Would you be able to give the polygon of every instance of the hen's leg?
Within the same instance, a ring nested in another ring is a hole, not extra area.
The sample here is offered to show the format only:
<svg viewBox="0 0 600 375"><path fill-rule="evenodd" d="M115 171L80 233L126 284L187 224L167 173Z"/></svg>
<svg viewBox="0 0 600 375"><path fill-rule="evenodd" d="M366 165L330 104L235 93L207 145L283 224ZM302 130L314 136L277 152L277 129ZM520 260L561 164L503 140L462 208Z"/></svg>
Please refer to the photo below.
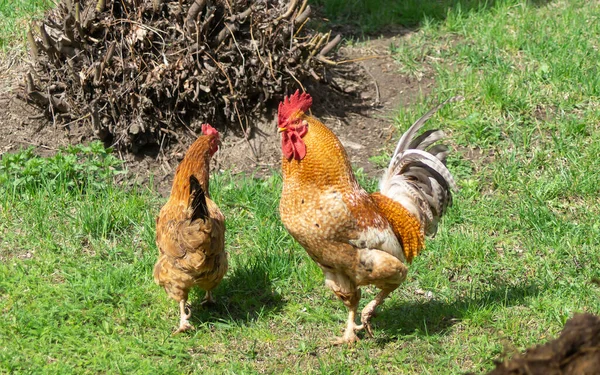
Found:
<svg viewBox="0 0 600 375"><path fill-rule="evenodd" d="M375 313L376 307L383 303L384 299L393 291L405 280L407 273L407 267L397 258L383 251L366 249L359 252L360 260L357 274L357 278L359 285L373 284L381 289L375 299L369 302L362 311L361 316L361 321L369 336L373 336L372 328L370 322Z"/></svg>
<svg viewBox="0 0 600 375"><path fill-rule="evenodd" d="M191 310L186 304L187 300L183 299L179 301L180 313L180 325L178 329L173 333L173 335L195 328L189 323L189 319L191 316Z"/></svg>
<svg viewBox="0 0 600 375"><path fill-rule="evenodd" d="M205 306L206 305L211 305L216 303L216 301L213 296L212 293L212 291L208 290L207 290L204 298L201 303L201 305Z"/></svg>
<svg viewBox="0 0 600 375"><path fill-rule="evenodd" d="M358 337L354 333L364 327L355 323L355 319L360 298L360 291L353 282L343 275L325 271L326 285L335 293L337 297L341 299L348 308L349 312L346 328L342 337L334 339L333 343L336 344L352 343L358 341Z"/></svg>

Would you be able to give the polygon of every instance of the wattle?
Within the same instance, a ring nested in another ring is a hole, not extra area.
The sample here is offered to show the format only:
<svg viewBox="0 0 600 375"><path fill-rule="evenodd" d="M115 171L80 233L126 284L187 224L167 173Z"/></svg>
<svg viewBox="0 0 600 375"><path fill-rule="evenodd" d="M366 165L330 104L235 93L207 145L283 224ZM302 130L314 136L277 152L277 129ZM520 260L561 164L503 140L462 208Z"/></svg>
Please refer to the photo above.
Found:
<svg viewBox="0 0 600 375"><path fill-rule="evenodd" d="M299 133L294 130L289 130L282 133L281 143L282 147L283 155L289 160L295 159L296 160L301 160L305 157L306 153L306 146L301 137L307 132L304 131Z"/></svg>

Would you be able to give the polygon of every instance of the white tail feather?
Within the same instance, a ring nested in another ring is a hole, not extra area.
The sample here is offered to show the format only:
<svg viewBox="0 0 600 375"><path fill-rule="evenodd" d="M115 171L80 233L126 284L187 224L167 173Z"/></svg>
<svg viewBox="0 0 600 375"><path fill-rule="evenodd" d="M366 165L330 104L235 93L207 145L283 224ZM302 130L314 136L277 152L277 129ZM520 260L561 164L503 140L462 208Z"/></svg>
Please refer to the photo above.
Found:
<svg viewBox="0 0 600 375"><path fill-rule="evenodd" d="M444 132L439 130L433 130L423 133L420 137L415 137L426 121L434 115L441 107L450 102L462 100L462 97L458 96L447 100L430 110L413 124L403 135L400 139L392 157L389 165L380 182L380 192L401 204L425 224L425 232L430 235L434 235L437 229L437 223L448 207L452 202L452 191L458 191L457 186L452 175L445 165L445 160L448 153L445 146L435 144L445 136Z"/></svg>

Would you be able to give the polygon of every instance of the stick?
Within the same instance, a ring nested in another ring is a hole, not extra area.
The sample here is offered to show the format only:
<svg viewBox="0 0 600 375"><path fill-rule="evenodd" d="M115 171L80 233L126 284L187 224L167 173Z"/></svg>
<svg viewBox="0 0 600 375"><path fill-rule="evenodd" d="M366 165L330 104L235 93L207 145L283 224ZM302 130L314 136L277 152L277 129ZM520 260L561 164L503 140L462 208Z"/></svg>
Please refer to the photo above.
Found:
<svg viewBox="0 0 600 375"><path fill-rule="evenodd" d="M297 1L299 0L292 0L290 3L288 8L285 13L278 17L275 21L279 21L282 19L286 19L290 16L291 16L294 11L295 7L296 9Z"/></svg>
<svg viewBox="0 0 600 375"><path fill-rule="evenodd" d="M341 40L341 36L339 33L336 37L323 47L323 49L319 52L319 56L323 56L329 53Z"/></svg>
<svg viewBox="0 0 600 375"><path fill-rule="evenodd" d="M100 13L104 11L106 3L106 0L98 0L95 10Z"/></svg>
<svg viewBox="0 0 600 375"><path fill-rule="evenodd" d="M206 4L206 0L195 0L193 4L189 8L185 21L186 29L190 35L194 35L196 31L196 22L197 18L200 13L204 8Z"/></svg>
<svg viewBox="0 0 600 375"><path fill-rule="evenodd" d="M34 38L31 29L29 29L27 33L27 37L30 49L30 51L31 57L36 64L37 64L39 60L38 49Z"/></svg>

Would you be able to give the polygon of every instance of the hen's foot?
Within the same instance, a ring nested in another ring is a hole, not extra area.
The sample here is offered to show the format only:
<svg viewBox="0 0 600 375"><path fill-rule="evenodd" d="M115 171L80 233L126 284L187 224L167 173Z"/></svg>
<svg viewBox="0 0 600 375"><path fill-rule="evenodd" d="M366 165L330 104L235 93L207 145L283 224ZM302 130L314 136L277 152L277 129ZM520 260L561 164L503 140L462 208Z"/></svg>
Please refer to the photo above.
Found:
<svg viewBox="0 0 600 375"><path fill-rule="evenodd" d="M213 294L209 291L207 291L204 298L201 303L202 306L208 306L215 305L216 303L216 301L212 295Z"/></svg>
<svg viewBox="0 0 600 375"><path fill-rule="evenodd" d="M189 322L189 320L191 316L192 315L190 306L186 304L186 300L182 300L181 302L180 300L180 325L178 329L174 332L173 331L173 335L189 330L194 329L194 328Z"/></svg>
<svg viewBox="0 0 600 375"><path fill-rule="evenodd" d="M331 344L336 346L341 345L351 345L360 340L356 335L357 334L353 333L350 335L345 335L341 337L337 337L332 340L331 339Z"/></svg>
<svg viewBox="0 0 600 375"><path fill-rule="evenodd" d="M186 321L181 321L180 324L179 328L175 331L174 331L172 335L176 335L178 334L186 331L196 329L188 322L190 321L184 320Z"/></svg>

